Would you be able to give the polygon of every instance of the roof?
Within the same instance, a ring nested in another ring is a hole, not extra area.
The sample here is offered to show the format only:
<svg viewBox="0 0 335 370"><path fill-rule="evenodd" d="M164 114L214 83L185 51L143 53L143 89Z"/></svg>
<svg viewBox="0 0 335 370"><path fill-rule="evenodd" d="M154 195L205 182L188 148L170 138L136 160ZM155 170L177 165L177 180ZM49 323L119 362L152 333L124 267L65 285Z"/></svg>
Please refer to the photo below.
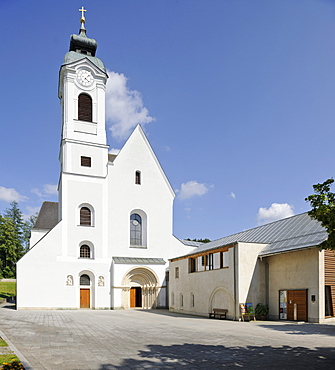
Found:
<svg viewBox="0 0 335 370"><path fill-rule="evenodd" d="M312 247L320 244L326 239L328 235L326 231L319 222L311 218L307 212L298 215L283 219L264 225L244 231L203 244L189 254L193 254L240 242L266 244L264 248L258 255L264 256Z"/></svg>
<svg viewBox="0 0 335 370"><path fill-rule="evenodd" d="M161 258L145 258L127 257L113 257L113 261L118 264L161 264L165 264L166 262Z"/></svg>
<svg viewBox="0 0 335 370"><path fill-rule="evenodd" d="M49 230L53 228L58 222L58 204L57 202L53 202L45 201L43 203L37 218L34 225L33 229L45 229Z"/></svg>

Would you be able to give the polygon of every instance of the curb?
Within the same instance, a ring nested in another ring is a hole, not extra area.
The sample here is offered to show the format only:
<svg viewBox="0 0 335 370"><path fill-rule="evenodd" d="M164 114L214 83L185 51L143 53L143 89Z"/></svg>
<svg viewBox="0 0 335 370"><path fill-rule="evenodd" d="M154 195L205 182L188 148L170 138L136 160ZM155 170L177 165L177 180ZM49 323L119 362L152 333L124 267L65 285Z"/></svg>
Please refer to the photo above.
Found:
<svg viewBox="0 0 335 370"><path fill-rule="evenodd" d="M34 370L33 368L27 360L23 355L13 344L0 329L0 337L7 342L8 346L15 354L20 360L25 369L26 370Z"/></svg>

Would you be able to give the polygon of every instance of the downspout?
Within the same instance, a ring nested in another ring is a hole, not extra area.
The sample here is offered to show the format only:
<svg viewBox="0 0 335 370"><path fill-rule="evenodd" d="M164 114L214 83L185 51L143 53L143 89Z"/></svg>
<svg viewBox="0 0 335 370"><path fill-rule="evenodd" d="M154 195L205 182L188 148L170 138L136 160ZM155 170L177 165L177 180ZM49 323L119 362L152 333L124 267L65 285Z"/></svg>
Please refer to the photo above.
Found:
<svg viewBox="0 0 335 370"><path fill-rule="evenodd" d="M237 312L237 272L238 272L236 264L237 259L236 255L237 251L237 244L235 244L234 247L233 261L233 265L234 271L233 269L234 279L234 321L238 319L237 318L238 316L236 310Z"/></svg>
<svg viewBox="0 0 335 370"><path fill-rule="evenodd" d="M268 264L267 259L265 259L265 302L269 307L269 262Z"/></svg>

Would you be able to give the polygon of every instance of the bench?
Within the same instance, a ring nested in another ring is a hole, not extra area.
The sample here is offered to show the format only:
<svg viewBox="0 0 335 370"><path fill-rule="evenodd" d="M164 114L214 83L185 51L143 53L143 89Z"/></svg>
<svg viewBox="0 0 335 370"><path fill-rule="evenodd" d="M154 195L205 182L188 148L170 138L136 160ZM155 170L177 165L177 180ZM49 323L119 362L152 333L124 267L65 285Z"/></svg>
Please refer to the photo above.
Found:
<svg viewBox="0 0 335 370"><path fill-rule="evenodd" d="M228 311L228 309L213 308L213 312L209 313L209 318L213 318L226 319L226 315Z"/></svg>

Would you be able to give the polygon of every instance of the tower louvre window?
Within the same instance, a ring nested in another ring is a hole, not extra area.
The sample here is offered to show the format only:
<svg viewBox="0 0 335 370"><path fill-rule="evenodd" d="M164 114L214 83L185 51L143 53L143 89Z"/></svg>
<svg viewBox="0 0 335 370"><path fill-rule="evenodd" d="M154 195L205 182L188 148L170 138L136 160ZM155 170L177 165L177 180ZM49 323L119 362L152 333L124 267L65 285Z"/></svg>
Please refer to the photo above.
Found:
<svg viewBox="0 0 335 370"><path fill-rule="evenodd" d="M85 93L81 93L78 97L78 120L82 121L91 122L92 122L92 100L91 96Z"/></svg>
<svg viewBox="0 0 335 370"><path fill-rule="evenodd" d="M81 207L80 212L80 225L85 226L91 226L91 212L89 208L87 207Z"/></svg>
<svg viewBox="0 0 335 370"><path fill-rule="evenodd" d="M87 167L91 167L91 157L81 156L81 166Z"/></svg>

